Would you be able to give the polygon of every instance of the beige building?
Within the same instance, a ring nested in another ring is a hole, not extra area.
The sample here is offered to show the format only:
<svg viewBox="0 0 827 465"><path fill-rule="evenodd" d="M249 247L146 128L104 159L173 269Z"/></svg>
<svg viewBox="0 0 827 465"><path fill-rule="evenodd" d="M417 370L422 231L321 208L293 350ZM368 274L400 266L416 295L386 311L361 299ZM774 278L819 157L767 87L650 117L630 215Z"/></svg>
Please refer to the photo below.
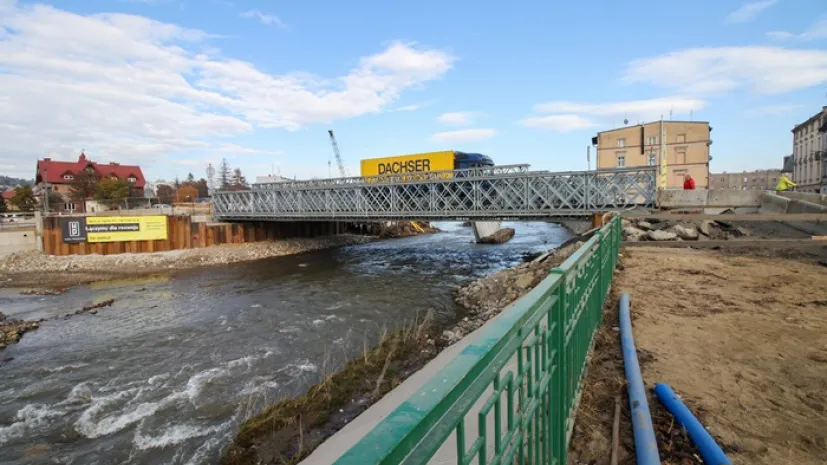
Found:
<svg viewBox="0 0 827 465"><path fill-rule="evenodd" d="M710 139L711 128L708 122L668 121L657 121L600 132L593 140L593 144L597 145L597 170L653 166L660 166L661 140L661 124L665 132L665 149L667 168L667 188L682 188L685 174L691 174L695 180L697 189L707 188L709 181Z"/></svg>
<svg viewBox="0 0 827 465"><path fill-rule="evenodd" d="M797 184L797 191L817 193L827 193L827 179L825 179L825 152L827 152L827 106L806 121L796 126L792 131L793 135L794 161L793 181Z"/></svg>
<svg viewBox="0 0 827 465"><path fill-rule="evenodd" d="M759 170L755 171L745 171L738 173L711 173L709 188L714 189L758 190L774 190L782 173L782 170Z"/></svg>

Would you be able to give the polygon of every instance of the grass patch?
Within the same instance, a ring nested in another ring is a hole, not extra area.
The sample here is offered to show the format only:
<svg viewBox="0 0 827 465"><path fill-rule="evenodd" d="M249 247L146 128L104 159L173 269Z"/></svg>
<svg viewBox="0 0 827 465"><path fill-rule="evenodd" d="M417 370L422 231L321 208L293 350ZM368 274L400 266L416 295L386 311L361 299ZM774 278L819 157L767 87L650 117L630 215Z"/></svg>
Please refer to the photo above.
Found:
<svg viewBox="0 0 827 465"><path fill-rule="evenodd" d="M340 371L327 375L323 372L321 381L300 397L281 400L243 423L232 444L219 462L224 465L269 464L294 464L306 457L321 443L399 384L408 376L423 366L438 353L438 349L427 341L434 338L433 313L428 313L423 320L417 320L395 331L383 331L380 341L375 347L363 350L362 354L347 362Z"/></svg>

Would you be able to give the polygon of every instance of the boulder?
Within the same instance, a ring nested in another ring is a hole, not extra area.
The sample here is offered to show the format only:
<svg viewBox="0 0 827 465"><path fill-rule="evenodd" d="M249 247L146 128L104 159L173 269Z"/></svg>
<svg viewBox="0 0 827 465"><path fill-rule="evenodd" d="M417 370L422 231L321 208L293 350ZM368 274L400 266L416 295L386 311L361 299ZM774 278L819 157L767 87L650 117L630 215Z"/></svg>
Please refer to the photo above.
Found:
<svg viewBox="0 0 827 465"><path fill-rule="evenodd" d="M652 229L652 225L650 222L646 221L639 221L637 224L637 228L642 230L647 231Z"/></svg>
<svg viewBox="0 0 827 465"><path fill-rule="evenodd" d="M654 230L647 232L647 236L650 240L657 241L672 241L677 239L677 234L673 232L665 231Z"/></svg>
<svg viewBox="0 0 827 465"><path fill-rule="evenodd" d="M534 280L534 276L531 274L525 274L518 277L515 281L515 286L520 289L525 289L529 288L532 284Z"/></svg>
<svg viewBox="0 0 827 465"><path fill-rule="evenodd" d="M631 242L635 242L643 240L647 235L646 231L645 231L631 226L623 229L624 239Z"/></svg>
<svg viewBox="0 0 827 465"><path fill-rule="evenodd" d="M514 236L515 232L514 228L503 228L488 236L481 238L479 241L480 244L500 244L504 243L508 241Z"/></svg>
<svg viewBox="0 0 827 465"><path fill-rule="evenodd" d="M680 239L685 240L697 240L699 235L696 229L692 228L685 227L681 225L675 225L667 230L666 232L671 232L676 234Z"/></svg>
<svg viewBox="0 0 827 465"><path fill-rule="evenodd" d="M713 221L707 220L703 220L705 221L702 221L698 228L701 234L702 234L708 237L710 236L712 224L713 224Z"/></svg>

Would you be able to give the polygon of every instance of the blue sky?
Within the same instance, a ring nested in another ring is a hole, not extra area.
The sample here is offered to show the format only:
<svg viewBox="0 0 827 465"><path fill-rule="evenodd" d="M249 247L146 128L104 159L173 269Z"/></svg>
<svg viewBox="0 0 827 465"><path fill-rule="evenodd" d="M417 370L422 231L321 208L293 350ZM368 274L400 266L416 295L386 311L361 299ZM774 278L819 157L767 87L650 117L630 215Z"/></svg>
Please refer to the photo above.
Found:
<svg viewBox="0 0 827 465"><path fill-rule="evenodd" d="M326 129L334 129L348 170L355 175L361 158L447 149L484 152L501 164L528 163L538 170L585 170L585 150L595 132L662 115L712 122L712 171L779 168L782 156L791 153L791 128L827 104L827 5L821 0L695 1L690 9L684 2L646 1L515 2L457 1L452 2L187 0L57 0L41 4L26 1L0 0L0 141L0 173L32 176L35 158L72 159L82 148L96 160L140 163L149 179L183 177L189 172L202 177L207 164L225 158L251 178L277 170L284 176L326 177L331 151Z"/></svg>

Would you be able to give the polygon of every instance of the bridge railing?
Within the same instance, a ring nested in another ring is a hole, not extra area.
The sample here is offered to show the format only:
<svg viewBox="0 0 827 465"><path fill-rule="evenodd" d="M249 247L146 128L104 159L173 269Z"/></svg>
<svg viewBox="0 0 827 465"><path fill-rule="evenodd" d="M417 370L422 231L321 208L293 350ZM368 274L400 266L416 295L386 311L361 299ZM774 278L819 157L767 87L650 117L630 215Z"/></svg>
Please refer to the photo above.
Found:
<svg viewBox="0 0 827 465"><path fill-rule="evenodd" d="M566 464L566 449L571 433L587 357L596 331L602 319L602 311L617 261L621 238L620 217L612 220L530 292L505 309L496 319L490 321L463 351L336 461L334 465L457 464Z"/></svg>
<svg viewBox="0 0 827 465"><path fill-rule="evenodd" d="M417 219L421 220L539 218L588 214L592 212L619 209L638 205L651 206L655 201L655 168L640 168L596 172L592 171L556 173L541 171L511 171L495 168L446 172L452 176L429 179L407 178L392 183L386 178L349 178L323 181L333 184L297 183L275 183L249 191L219 192L212 197L214 217L224 220L372 220Z"/></svg>

